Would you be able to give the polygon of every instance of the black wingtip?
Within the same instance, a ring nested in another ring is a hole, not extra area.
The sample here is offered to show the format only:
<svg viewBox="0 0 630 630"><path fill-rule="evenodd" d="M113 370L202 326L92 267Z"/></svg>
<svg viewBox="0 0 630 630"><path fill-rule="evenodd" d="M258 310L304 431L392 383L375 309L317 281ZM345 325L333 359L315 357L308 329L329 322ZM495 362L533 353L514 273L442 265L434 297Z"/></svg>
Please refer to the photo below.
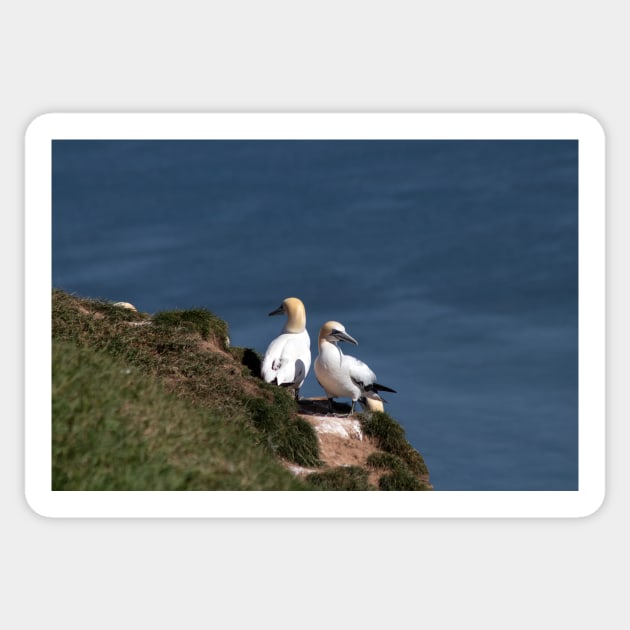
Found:
<svg viewBox="0 0 630 630"><path fill-rule="evenodd" d="M393 393L397 393L397 391L393 389L386 386L381 385L377 383L374 383L372 387L376 391L385 391Z"/></svg>

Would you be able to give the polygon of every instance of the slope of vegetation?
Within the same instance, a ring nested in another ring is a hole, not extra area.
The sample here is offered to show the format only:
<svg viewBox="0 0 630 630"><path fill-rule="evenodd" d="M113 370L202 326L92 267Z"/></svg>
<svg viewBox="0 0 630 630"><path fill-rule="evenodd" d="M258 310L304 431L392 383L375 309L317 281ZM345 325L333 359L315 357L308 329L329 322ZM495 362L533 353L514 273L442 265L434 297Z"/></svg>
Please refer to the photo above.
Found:
<svg viewBox="0 0 630 630"><path fill-rule="evenodd" d="M312 426L297 414L297 405L288 391L265 383L259 378L260 356L250 348L229 348L228 325L207 309L161 312L151 316L104 301L77 297L55 289L52 294L53 320L52 481L54 490L375 490L366 483L368 471L354 467L324 468L320 459L318 438ZM384 413L362 416L365 433L374 436L390 459L368 462L368 468L382 470L380 489L425 489L417 477L427 472L421 457L406 441L401 427ZM287 463L322 471L300 479L286 468Z"/></svg>

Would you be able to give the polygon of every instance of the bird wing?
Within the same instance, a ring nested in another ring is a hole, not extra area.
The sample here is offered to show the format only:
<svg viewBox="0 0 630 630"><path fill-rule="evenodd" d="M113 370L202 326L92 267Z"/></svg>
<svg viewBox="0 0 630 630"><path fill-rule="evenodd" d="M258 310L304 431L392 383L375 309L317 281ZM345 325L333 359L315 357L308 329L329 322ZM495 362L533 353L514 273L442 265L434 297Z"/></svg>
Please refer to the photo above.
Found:
<svg viewBox="0 0 630 630"><path fill-rule="evenodd" d="M349 373L351 380L360 387L367 397L371 397L377 400L382 400L377 391L386 391L396 393L396 391L386 386L376 383L376 375L367 364L353 357L348 357L346 354L346 359L352 359L348 362L349 368Z"/></svg>
<svg viewBox="0 0 630 630"><path fill-rule="evenodd" d="M352 356L344 355L344 360L346 363L348 369L348 373L353 382L363 390L376 380L376 374L370 369L368 365Z"/></svg>
<svg viewBox="0 0 630 630"><path fill-rule="evenodd" d="M265 354L261 369L262 378L267 382L277 381L278 385L287 384L301 384L305 379L311 365L310 341L307 335L286 333L279 336L271 342Z"/></svg>

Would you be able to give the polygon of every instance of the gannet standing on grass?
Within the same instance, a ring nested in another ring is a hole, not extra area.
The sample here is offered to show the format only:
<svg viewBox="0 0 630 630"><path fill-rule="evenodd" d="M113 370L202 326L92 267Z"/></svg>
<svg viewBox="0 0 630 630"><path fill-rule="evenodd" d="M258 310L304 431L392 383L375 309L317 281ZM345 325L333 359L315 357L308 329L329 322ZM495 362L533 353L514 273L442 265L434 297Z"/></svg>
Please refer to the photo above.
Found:
<svg viewBox="0 0 630 630"><path fill-rule="evenodd" d="M296 401L299 396L299 391L309 371L311 363L310 338L306 329L306 317L304 304L299 298L289 297L284 300L278 309L272 311L269 315L287 314L287 320L279 336L270 343L265 353L262 364L261 371L262 378L267 382L275 382L279 385L287 387L294 390Z"/></svg>
<svg viewBox="0 0 630 630"><path fill-rule="evenodd" d="M352 401L350 414L354 413L355 403L362 398L369 399L382 403L383 399L377 392L382 391L397 393L392 389L377 383L375 373L363 362L349 355L344 355L338 346L338 342L343 341L358 345L357 341L347 333L343 325L335 321L327 321L320 330L318 341L319 353L314 362L315 373L320 386L325 390L331 413L333 409L332 403L334 397L349 397Z"/></svg>

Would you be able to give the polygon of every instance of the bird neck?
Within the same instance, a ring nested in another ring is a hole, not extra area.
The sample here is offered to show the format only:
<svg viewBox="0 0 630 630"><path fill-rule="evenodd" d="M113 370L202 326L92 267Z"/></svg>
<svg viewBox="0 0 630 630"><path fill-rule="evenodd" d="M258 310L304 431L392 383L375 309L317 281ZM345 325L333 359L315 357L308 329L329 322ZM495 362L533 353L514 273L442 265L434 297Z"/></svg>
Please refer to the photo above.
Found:
<svg viewBox="0 0 630 630"><path fill-rule="evenodd" d="M330 341L325 338L319 338L319 353L323 360L331 364L338 364L339 368L342 364L344 355L338 343Z"/></svg>
<svg viewBox="0 0 630 630"><path fill-rule="evenodd" d="M337 342L334 342L322 337L320 337L318 341L319 349L321 353L328 352L333 352L343 354L342 351Z"/></svg>
<svg viewBox="0 0 630 630"><path fill-rule="evenodd" d="M306 316L303 308L301 309L297 308L291 310L288 314L288 319L282 331L286 333L300 333L304 331L306 327Z"/></svg>

